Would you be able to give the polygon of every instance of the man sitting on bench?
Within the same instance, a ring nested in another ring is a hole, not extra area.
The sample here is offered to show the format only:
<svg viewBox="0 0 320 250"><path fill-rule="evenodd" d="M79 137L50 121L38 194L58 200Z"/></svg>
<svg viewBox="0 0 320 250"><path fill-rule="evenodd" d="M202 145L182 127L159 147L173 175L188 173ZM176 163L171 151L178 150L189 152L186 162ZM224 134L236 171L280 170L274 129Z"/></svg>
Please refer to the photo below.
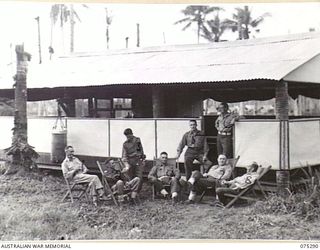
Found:
<svg viewBox="0 0 320 250"><path fill-rule="evenodd" d="M222 187L217 188L216 192L217 196L217 200L211 205L216 206L223 206L227 204L227 200L225 196L225 194L237 194L242 190L252 185L260 175L259 167L257 163L253 162L247 169L247 171L244 175L237 177L232 180L228 181L225 180L221 182Z"/></svg>

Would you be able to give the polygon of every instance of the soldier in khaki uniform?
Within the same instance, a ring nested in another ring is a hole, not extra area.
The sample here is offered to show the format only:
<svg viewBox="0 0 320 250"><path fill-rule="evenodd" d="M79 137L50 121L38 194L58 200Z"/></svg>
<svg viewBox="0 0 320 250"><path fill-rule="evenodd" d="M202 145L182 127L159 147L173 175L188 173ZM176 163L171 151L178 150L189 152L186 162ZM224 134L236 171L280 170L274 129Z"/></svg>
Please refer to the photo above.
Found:
<svg viewBox="0 0 320 250"><path fill-rule="evenodd" d="M218 155L222 154L226 155L228 159L232 158L233 156L232 139L232 135L233 127L235 123L239 118L239 114L229 112L229 105L226 103L221 103L217 108L219 115L215 122L215 126L218 132L217 139L217 151Z"/></svg>
<svg viewBox="0 0 320 250"><path fill-rule="evenodd" d="M142 144L140 138L134 136L132 130L128 128L124 130L124 135L126 136L127 140L123 143L122 154L122 160L126 166L126 170L131 180L135 177L139 177L140 181L139 185L138 192L140 192L142 187L143 172L144 168L144 161L145 157Z"/></svg>
<svg viewBox="0 0 320 250"><path fill-rule="evenodd" d="M149 181L155 185L156 191L160 191L160 192L164 197L168 195L168 193L163 186L167 184L171 186L171 194L173 202L175 204L178 200L178 194L181 190L181 185L185 184L181 177L179 169L174 166L170 165L167 164L168 155L165 151L160 154L160 162L156 162L158 163L150 170L148 177Z"/></svg>
<svg viewBox="0 0 320 250"><path fill-rule="evenodd" d="M184 134L180 143L177 149L177 154L176 158L179 158L185 146L188 146L184 156L184 162L186 177L187 181L191 176L193 168L193 162L196 158L199 162L207 168L212 165L212 162L207 159L209 148L205 136L203 132L197 129L197 124L196 120L190 120L189 122L190 130Z"/></svg>

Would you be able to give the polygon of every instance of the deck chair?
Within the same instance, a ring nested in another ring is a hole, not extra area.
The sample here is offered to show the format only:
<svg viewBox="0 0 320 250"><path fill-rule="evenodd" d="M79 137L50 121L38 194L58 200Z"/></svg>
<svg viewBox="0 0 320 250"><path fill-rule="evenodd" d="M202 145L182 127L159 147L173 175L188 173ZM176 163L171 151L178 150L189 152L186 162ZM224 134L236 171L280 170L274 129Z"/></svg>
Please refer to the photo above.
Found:
<svg viewBox="0 0 320 250"><path fill-rule="evenodd" d="M96 163L98 167L102 177L102 184L104 187L106 194L111 196L112 199L115 205L119 206L119 204L109 184L108 179L109 178L110 180L110 172L106 163L104 162L96 161ZM120 164L120 160L116 160L115 162L116 164Z"/></svg>
<svg viewBox="0 0 320 250"><path fill-rule="evenodd" d="M173 168L179 168L178 163L176 159L177 158L168 158L167 160L167 164L173 166L175 167ZM155 200L156 196L157 196L156 189L153 183L152 185L152 200ZM170 193L171 185L169 184L165 184L164 187L168 192L169 193ZM159 160L161 159L155 158L154 158L153 162L153 166L154 166L161 161Z"/></svg>
<svg viewBox="0 0 320 250"><path fill-rule="evenodd" d="M255 192L255 188L259 188L258 189L262 194L265 199L267 196L261 185L260 180L271 168L271 166L268 167L263 169L259 176L256 180L254 184L242 190L237 194L223 194L227 197L229 197L234 198L224 207L226 208L230 208L237 200L241 199L249 201L255 201L259 198L257 198L257 194Z"/></svg>
<svg viewBox="0 0 320 250"><path fill-rule="evenodd" d="M84 195L88 202L90 201L88 193L89 193L89 183L87 182L73 182L64 177L67 187L67 191L62 200L63 203L66 199L70 199L71 203L73 203L75 199L80 200Z"/></svg>
<svg viewBox="0 0 320 250"><path fill-rule="evenodd" d="M235 168L239 160L240 156L235 157L237 158L232 158L228 159L228 163L231 165L232 169L232 177L234 177L234 174ZM201 195L199 199L199 202L201 202L204 196L214 188L212 187L206 187L208 188L204 190ZM207 172L210 170L208 169L206 172Z"/></svg>

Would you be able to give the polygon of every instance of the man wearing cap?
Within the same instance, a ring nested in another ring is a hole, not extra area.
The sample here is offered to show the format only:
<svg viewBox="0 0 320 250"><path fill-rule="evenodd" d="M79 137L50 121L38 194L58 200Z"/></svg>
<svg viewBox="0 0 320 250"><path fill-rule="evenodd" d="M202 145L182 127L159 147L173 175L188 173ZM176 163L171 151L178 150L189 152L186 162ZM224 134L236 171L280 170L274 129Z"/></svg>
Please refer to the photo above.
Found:
<svg viewBox="0 0 320 250"><path fill-rule="evenodd" d="M230 194L237 194L242 190L254 184L255 180L256 181L260 174L260 169L257 163L253 162L247 169L247 171L244 175L234 178L235 179L229 181L225 180L221 181L221 183L222 187L218 187L216 191L217 196L217 200L211 205L215 206L222 206L227 204L227 200L225 196L224 195L229 193Z"/></svg>
<svg viewBox="0 0 320 250"><path fill-rule="evenodd" d="M124 130L124 135L126 136L127 140L123 143L122 154L122 160L126 167L125 171L128 171L128 174L131 180L135 177L139 177L140 181L138 191L139 193L142 187L142 182L144 166L144 161L145 157L142 144L140 138L134 136L131 128L128 128Z"/></svg>
<svg viewBox="0 0 320 250"><path fill-rule="evenodd" d="M197 129L197 120L190 120L189 122L190 130L183 135L182 139L179 144L177 150L177 154L176 158L179 158L185 146L188 146L184 156L184 162L186 177L187 181L191 177L191 173L193 169L193 162L196 158L201 164L208 166L212 164L207 158L208 153L209 149L205 136L203 132Z"/></svg>
<svg viewBox="0 0 320 250"><path fill-rule="evenodd" d="M231 176L232 172L232 168L231 166L227 161L227 159L225 155L219 155L217 161L218 161L218 165L212 166L207 173L202 174L198 171L193 172L191 177L188 181L191 185L191 190L187 201L185 203L190 204L194 203L196 196L196 192L199 191L205 190L206 188L211 187L214 192L218 184L219 185L222 180L228 180Z"/></svg>
<svg viewBox="0 0 320 250"><path fill-rule="evenodd" d="M235 123L239 118L239 114L231 113L229 110L229 105L226 103L222 103L218 106L217 110L219 115L215 122L215 126L218 132L217 137L217 151L218 155L223 154L227 156L227 158L232 158L233 156L232 141L232 133L233 127Z"/></svg>

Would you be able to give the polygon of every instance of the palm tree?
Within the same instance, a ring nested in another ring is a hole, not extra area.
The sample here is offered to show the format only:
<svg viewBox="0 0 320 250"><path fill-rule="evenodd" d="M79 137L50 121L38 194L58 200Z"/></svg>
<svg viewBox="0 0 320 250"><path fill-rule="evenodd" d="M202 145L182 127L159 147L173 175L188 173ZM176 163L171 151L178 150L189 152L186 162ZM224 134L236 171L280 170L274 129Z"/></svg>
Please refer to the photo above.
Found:
<svg viewBox="0 0 320 250"><path fill-rule="evenodd" d="M265 13L258 17L253 19L252 16L252 11L248 9L250 8L248 6L244 6L244 8L236 8L236 12L233 16L233 20L228 19L227 18L226 23L233 32L238 31L238 39L240 40L244 39L248 39L250 38L249 34L251 33L250 28L255 28L259 25L264 21L266 17L271 16L271 14L269 13Z"/></svg>
<svg viewBox="0 0 320 250"><path fill-rule="evenodd" d="M206 21L207 22L203 25L201 30L203 34L200 35L210 42L219 42L220 40L221 35L223 34L225 30L229 28L229 27L228 23L224 20L225 21L221 21L219 15L219 10L217 10L217 12L213 19ZM223 11L222 7L220 10L221 11L222 10Z"/></svg>
<svg viewBox="0 0 320 250"><path fill-rule="evenodd" d="M63 30L65 24L69 22L70 22L70 52L74 52L74 28L75 22L76 24L75 17L80 23L81 21L78 14L77 13L74 9L72 4L68 6L64 4L55 4L51 6L50 16L51 20L51 38L50 47L52 47L53 28L54 26L57 22L59 19L62 35L62 43L64 43ZM82 4L83 7L88 8L88 6L84 4Z"/></svg>
<svg viewBox="0 0 320 250"><path fill-rule="evenodd" d="M111 25L112 21L112 17L113 16L109 15L108 10L108 8L105 8L106 14L106 35L107 49L109 49L109 42L110 38L109 31L109 26Z"/></svg>
<svg viewBox="0 0 320 250"><path fill-rule="evenodd" d="M182 19L175 22L174 24L187 23L182 29L183 31L190 27L194 22L197 26L197 40L199 44L200 34L201 30L206 20L206 16L210 13L216 10L220 10L220 8L218 7L212 7L205 5L190 5L185 8L182 12L186 17Z"/></svg>

